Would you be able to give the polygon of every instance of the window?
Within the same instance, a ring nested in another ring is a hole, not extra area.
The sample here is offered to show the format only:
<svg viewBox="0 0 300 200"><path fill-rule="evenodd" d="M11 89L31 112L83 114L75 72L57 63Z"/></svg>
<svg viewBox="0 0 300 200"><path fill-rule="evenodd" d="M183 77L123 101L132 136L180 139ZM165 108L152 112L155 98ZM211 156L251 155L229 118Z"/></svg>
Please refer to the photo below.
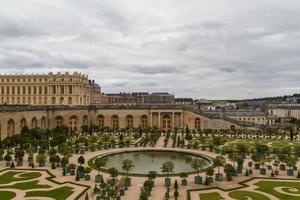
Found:
<svg viewBox="0 0 300 200"><path fill-rule="evenodd" d="M102 115L98 115L97 118L97 124L99 128L103 128L104 126L104 116Z"/></svg>
<svg viewBox="0 0 300 200"><path fill-rule="evenodd" d="M201 119L200 118L196 118L195 121L195 129L201 129Z"/></svg>
<svg viewBox="0 0 300 200"><path fill-rule="evenodd" d="M133 117L130 115L129 114L126 118L126 127L128 128L132 128L133 126Z"/></svg>

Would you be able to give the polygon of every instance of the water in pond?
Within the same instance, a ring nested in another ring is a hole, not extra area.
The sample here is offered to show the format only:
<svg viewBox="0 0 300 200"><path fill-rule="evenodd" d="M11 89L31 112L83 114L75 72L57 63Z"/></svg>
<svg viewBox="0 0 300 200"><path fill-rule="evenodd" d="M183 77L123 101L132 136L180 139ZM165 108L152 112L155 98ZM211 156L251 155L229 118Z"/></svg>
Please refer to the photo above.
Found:
<svg viewBox="0 0 300 200"><path fill-rule="evenodd" d="M193 168L191 166L191 159L195 158L204 160L207 167L210 163L204 158L185 153L179 152L154 151L147 151L143 152L141 151L139 152L129 152L119 153L107 156L108 160L104 169L107 169L113 167L117 168L120 172L124 172L122 169L122 161L126 159L132 160L135 166L130 173L133 174L148 174L149 171L155 171L159 174L162 174L161 169L162 164L166 161L172 161L174 164L174 170L173 175L174 173L189 172L194 172Z"/></svg>

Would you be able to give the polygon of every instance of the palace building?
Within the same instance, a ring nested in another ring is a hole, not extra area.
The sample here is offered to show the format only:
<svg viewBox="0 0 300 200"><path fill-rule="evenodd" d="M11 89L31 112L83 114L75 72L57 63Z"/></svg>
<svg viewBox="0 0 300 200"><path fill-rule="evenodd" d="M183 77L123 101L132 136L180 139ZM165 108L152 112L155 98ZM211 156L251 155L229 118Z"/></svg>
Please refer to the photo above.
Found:
<svg viewBox="0 0 300 200"><path fill-rule="evenodd" d="M59 73L55 74L51 73L47 74L25 75L0 75L0 95L1 93L0 103L8 105L88 105L98 103L101 101L101 88L93 81L89 80L87 75L75 72L73 74L65 73Z"/></svg>
<svg viewBox="0 0 300 200"><path fill-rule="evenodd" d="M74 72L73 74L65 73L34 75L0 75L0 99L1 103L0 108L0 138L2 138L19 134L24 126L31 128L54 128L57 126L64 125L68 126L70 131L78 131L82 125L95 125L99 127L124 128L131 128L135 127L148 128L158 128L166 131L176 129L174 128L183 129L188 128L196 130L203 129L216 129L255 128L251 124L219 116L211 116L201 112L189 104L181 104L167 103L175 96L165 93L153 94L149 100L140 104L103 104L101 92L101 87L94 80L89 80L87 75Z"/></svg>

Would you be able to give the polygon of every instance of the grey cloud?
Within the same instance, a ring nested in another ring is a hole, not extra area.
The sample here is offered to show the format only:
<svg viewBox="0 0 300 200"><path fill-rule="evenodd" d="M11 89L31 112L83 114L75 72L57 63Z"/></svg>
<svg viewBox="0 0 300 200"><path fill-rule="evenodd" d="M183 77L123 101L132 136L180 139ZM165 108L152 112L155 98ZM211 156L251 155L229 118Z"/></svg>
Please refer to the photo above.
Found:
<svg viewBox="0 0 300 200"><path fill-rule="evenodd" d="M296 86L300 84L299 56L300 52L300 1L296 0L277 1L269 0L242 1L238 0L218 1L191 0L187 3L179 0L155 0L151 1L143 0L118 0L86 1L82 0L74 1L69 0L63 1L54 0L49 2L29 0L25 3L20 0L10 0L2 3L0 9L0 73L38 72L75 70L87 73L101 85L104 91L111 92L146 90L150 91L167 90L180 96L203 97L216 99L223 98L246 98L256 96L270 96L299 92Z"/></svg>
<svg viewBox="0 0 300 200"><path fill-rule="evenodd" d="M135 65L131 67L130 68L129 70L133 72L145 74L151 75L160 74L171 74L178 73L181 71L179 67L175 65L163 65L165 64L151 65L147 66L140 64L142 65Z"/></svg>

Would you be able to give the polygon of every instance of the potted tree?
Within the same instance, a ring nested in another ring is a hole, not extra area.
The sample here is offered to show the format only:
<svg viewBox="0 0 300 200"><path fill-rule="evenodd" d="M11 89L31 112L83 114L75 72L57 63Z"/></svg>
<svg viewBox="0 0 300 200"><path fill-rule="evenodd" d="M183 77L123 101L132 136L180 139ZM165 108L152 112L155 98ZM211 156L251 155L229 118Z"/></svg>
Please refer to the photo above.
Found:
<svg viewBox="0 0 300 200"><path fill-rule="evenodd" d="M101 168L105 166L107 162L107 158L101 157L103 158L96 158L94 162L94 164L97 169L98 173L95 177L95 182L98 183L99 183L103 180L103 176L99 174L101 173L100 172Z"/></svg>
<svg viewBox="0 0 300 200"><path fill-rule="evenodd" d="M187 179L188 175L186 172L182 172L181 174L180 172L180 177L182 178L181 183L182 186L187 186L187 182L186 177Z"/></svg>
<svg viewBox="0 0 300 200"><path fill-rule="evenodd" d="M202 177L200 176L200 172L203 168L205 165L205 164L204 160L201 160L196 158L194 159L193 159L191 163L191 167L196 171L197 171L197 176L194 177L194 180L195 184L202 184Z"/></svg>
<svg viewBox="0 0 300 200"><path fill-rule="evenodd" d="M69 163L69 158L67 156L63 156L65 157L62 157L61 162L60 161L61 164L62 169L63 168L67 168L67 166ZM69 173L69 169L66 169L66 172Z"/></svg>
<svg viewBox="0 0 300 200"><path fill-rule="evenodd" d="M51 168L54 169L56 168L55 161L56 163L56 159L55 155L51 155L49 159L49 161L51 164Z"/></svg>
<svg viewBox="0 0 300 200"><path fill-rule="evenodd" d="M4 157L4 159L6 162L6 167L9 167L10 165L11 160L12 162L12 157L9 152L7 152Z"/></svg>
<svg viewBox="0 0 300 200"><path fill-rule="evenodd" d="M248 166L250 169L248 171L249 175L253 174L253 169L252 171L253 163L254 162L250 161L248 162Z"/></svg>
<svg viewBox="0 0 300 200"><path fill-rule="evenodd" d="M118 185L117 185L119 192L120 196L124 196L125 194L125 188L124 190L125 184L125 180L126 179L122 178L118 181Z"/></svg>
<svg viewBox="0 0 300 200"><path fill-rule="evenodd" d="M157 176L157 172L155 171L149 171L148 175L147 176L150 183L153 188L154 186L154 181Z"/></svg>
<svg viewBox="0 0 300 200"><path fill-rule="evenodd" d="M68 168L71 176L74 176L76 171L75 172L76 166L76 164L72 163L68 165Z"/></svg>
<svg viewBox="0 0 300 200"><path fill-rule="evenodd" d="M279 169L283 171L286 170L286 165L284 163L286 160L287 156L285 154L281 154L281 153L277 155L277 157L280 162Z"/></svg>
<svg viewBox="0 0 300 200"><path fill-rule="evenodd" d="M174 168L174 163L170 161L167 161L163 163L161 167L162 174L163 173L167 174L166 175L165 181L165 185L166 187L170 187L171 185L171 179L169 178L169 174L173 172Z"/></svg>
<svg viewBox="0 0 300 200"><path fill-rule="evenodd" d="M39 153L36 157L36 161L39 163L39 167L45 167L45 165L46 157L44 153L40 154Z"/></svg>
<svg viewBox="0 0 300 200"><path fill-rule="evenodd" d="M111 177L110 184L111 182L111 186L115 186L116 182L117 182L117 178L119 174L119 171L114 167L108 169L108 173L109 173Z"/></svg>
<svg viewBox="0 0 300 200"><path fill-rule="evenodd" d="M223 175L224 174L220 173L220 167L224 167L226 164L225 158L222 156L217 156L217 157L213 159L213 162L214 166L218 168L218 173L215 174L215 177L216 181L223 181L224 177L223 179Z"/></svg>
<svg viewBox="0 0 300 200"><path fill-rule="evenodd" d="M278 171L279 161L277 160L276 159L273 163L273 165L275 168L274 174L277 175L279 175L279 169Z"/></svg>
<svg viewBox="0 0 300 200"><path fill-rule="evenodd" d="M23 164L23 160L24 154L25 156L24 150L23 150L19 148L18 147L15 151L15 156L17 159L17 166L22 166Z"/></svg>
<svg viewBox="0 0 300 200"><path fill-rule="evenodd" d="M210 167L206 169L206 179L207 179L209 184L213 182L213 179L214 171L213 167Z"/></svg>
<svg viewBox="0 0 300 200"><path fill-rule="evenodd" d="M84 171L84 167L82 166L85 162L85 159L82 155L78 157L78 160L77 160L80 165L80 166L77 167L77 173L78 173L80 178L83 178L85 175Z"/></svg>
<svg viewBox="0 0 300 200"><path fill-rule="evenodd" d="M260 171L260 175L266 175L266 170L265 166L264 168L265 164L266 161L264 156L261 156L260 159L260 164L261 166Z"/></svg>
<svg viewBox="0 0 300 200"><path fill-rule="evenodd" d="M297 162L297 158L293 156L288 157L286 159L286 164L288 168L289 166L289 169L287 169L287 175L289 176L293 176L294 174L294 167L295 167Z"/></svg>
<svg viewBox="0 0 300 200"><path fill-rule="evenodd" d="M231 181L232 179L232 174L236 172L235 171L234 167L230 164L226 164L224 168L224 171L226 175L226 179L227 181Z"/></svg>
<svg viewBox="0 0 300 200"><path fill-rule="evenodd" d="M85 167L84 170L85 176L85 180L88 181L90 180L90 175L89 174L91 173L92 169L89 167Z"/></svg>
<svg viewBox="0 0 300 200"><path fill-rule="evenodd" d="M125 172L126 170L125 185L126 187L131 186L131 180L129 176L129 171L133 169L134 165L132 161L133 160L125 159L122 163L122 168Z"/></svg>

